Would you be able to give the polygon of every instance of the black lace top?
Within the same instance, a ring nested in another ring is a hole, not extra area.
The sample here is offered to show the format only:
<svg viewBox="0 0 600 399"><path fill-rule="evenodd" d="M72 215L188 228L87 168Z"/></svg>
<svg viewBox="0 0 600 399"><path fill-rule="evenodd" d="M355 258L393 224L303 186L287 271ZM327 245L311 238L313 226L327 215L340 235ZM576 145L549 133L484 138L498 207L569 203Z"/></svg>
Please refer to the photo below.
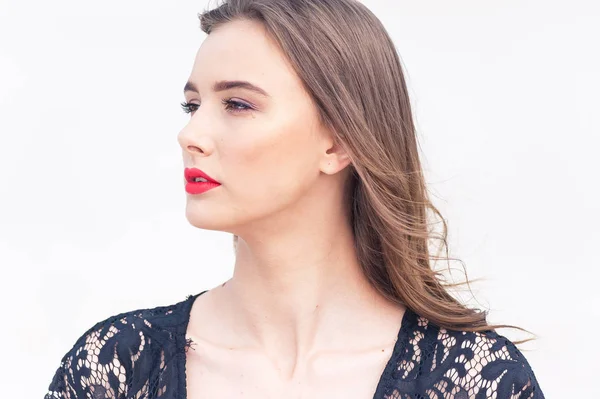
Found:
<svg viewBox="0 0 600 399"><path fill-rule="evenodd" d="M44 399L186 399L186 382L185 378L186 352L192 342L185 337L192 303L204 291L174 305L133 311L116 315L98 323L82 335L63 358ZM484 333L461 332L439 328L408 309L404 315L393 352L380 379L373 399L424 399L435 398L472 399L545 398L526 359L511 341L491 330Z"/></svg>

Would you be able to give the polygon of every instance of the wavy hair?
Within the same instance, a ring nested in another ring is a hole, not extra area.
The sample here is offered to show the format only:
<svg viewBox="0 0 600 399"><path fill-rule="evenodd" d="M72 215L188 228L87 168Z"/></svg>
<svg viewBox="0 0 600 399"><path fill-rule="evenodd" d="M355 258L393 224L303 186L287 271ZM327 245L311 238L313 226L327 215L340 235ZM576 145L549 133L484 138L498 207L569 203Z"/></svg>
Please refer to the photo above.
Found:
<svg viewBox="0 0 600 399"><path fill-rule="evenodd" d="M260 22L288 60L316 105L320 122L333 132L336 142L344 147L351 159L346 206L351 222L360 265L365 275L378 292L392 302L402 304L442 328L466 331L484 331L502 327L530 331L511 325L489 325L486 320L488 312L470 308L453 297L449 290L469 283L465 270L465 282L448 284L442 272L432 267L432 261L457 259L448 257L447 223L429 198L418 151L418 143L407 89L400 59L393 42L380 21L369 9L356 0L225 0L217 7L198 14L202 31L208 34L216 27L229 21L242 19ZM431 255L429 246L434 242L439 242L437 255ZM429 218L441 219L441 232L435 232L436 223ZM239 238L234 234L234 249ZM519 345L530 339L513 342ZM445 248L445 257L440 255Z"/></svg>

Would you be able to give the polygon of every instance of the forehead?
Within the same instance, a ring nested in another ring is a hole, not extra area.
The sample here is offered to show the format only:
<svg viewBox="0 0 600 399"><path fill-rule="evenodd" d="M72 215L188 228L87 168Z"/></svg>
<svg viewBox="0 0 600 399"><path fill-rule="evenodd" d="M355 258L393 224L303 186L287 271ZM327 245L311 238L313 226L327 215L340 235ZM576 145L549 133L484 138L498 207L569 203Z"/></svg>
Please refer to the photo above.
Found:
<svg viewBox="0 0 600 399"><path fill-rule="evenodd" d="M249 81L261 87L271 94L301 89L301 82L276 44L268 36L267 32L259 22L244 20L237 20L223 24L212 31L205 39L197 52L189 80L202 90L206 90L214 81L223 80L244 80Z"/></svg>

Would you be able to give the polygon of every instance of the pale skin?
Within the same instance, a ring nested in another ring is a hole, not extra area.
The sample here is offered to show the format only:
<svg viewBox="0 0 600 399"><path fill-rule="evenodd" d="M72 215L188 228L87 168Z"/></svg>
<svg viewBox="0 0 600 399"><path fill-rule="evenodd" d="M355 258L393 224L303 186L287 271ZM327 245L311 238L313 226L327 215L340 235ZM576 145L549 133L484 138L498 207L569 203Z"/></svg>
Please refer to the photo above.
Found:
<svg viewBox="0 0 600 399"><path fill-rule="evenodd" d="M405 308L387 301L368 282L359 267L348 217L343 211L343 190L351 160L341 147L334 144L333 136L318 120L317 108L282 54L259 23L250 21L231 21L217 28L205 39L198 51L189 79L196 89L185 91L185 101L197 105L177 137L182 149L184 166L202 169L223 185L199 195L187 194L186 217L197 228L230 232L240 236L232 278L197 298L192 308L187 335L195 343L187 353L186 370L188 399L243 398L372 398L383 370L391 355ZM262 88L267 96L240 87L214 92L213 83L225 80L244 80ZM222 104L225 99L242 103L233 107Z"/></svg>

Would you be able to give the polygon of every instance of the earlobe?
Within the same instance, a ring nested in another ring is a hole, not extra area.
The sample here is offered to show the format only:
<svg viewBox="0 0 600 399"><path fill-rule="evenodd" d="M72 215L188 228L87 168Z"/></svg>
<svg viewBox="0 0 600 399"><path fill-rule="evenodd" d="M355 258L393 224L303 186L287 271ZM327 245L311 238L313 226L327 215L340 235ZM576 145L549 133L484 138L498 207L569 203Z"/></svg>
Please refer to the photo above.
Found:
<svg viewBox="0 0 600 399"><path fill-rule="evenodd" d="M322 170L324 173L332 175L339 172L348 166L351 162L349 155L341 147L337 147L337 150L329 149Z"/></svg>
<svg viewBox="0 0 600 399"><path fill-rule="evenodd" d="M352 160L345 148L333 134L329 130L326 135L325 148L325 152L322 159L321 168L322 172L331 175L338 173L350 164Z"/></svg>

